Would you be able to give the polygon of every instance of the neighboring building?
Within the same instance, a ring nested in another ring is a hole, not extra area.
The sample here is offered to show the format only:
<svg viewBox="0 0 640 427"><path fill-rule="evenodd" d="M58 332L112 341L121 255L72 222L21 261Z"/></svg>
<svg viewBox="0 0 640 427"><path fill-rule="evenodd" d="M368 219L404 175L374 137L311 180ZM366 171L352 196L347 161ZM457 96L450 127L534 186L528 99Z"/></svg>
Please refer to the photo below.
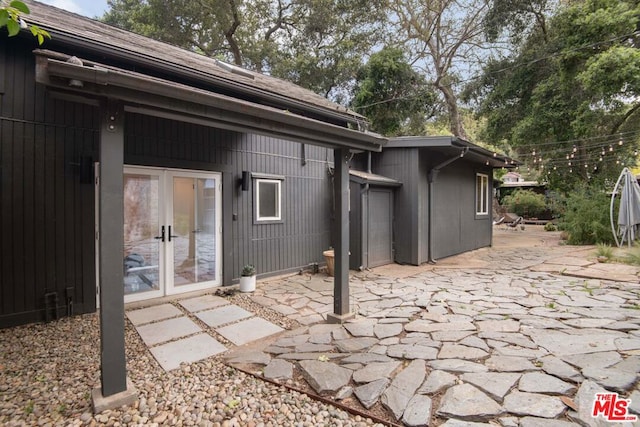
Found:
<svg viewBox="0 0 640 427"><path fill-rule="evenodd" d="M350 268L368 268L392 261L404 264L417 265L471 250L491 245L492 231L493 168L513 168L519 163L510 158L492 152L459 138L447 136L401 137L390 139L381 153L372 153L369 162L368 155L360 155L356 162L357 168L370 173L358 173L351 171L351 249Z"/></svg>

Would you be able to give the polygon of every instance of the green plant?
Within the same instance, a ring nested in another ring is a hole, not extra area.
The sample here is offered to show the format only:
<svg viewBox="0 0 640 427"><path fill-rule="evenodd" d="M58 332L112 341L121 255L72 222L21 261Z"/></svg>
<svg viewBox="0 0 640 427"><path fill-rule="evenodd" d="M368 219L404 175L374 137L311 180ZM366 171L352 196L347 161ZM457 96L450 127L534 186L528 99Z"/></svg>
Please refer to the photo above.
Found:
<svg viewBox="0 0 640 427"><path fill-rule="evenodd" d="M547 231L551 232L552 231L557 231L557 227L551 222L547 222L544 227L544 230Z"/></svg>
<svg viewBox="0 0 640 427"><path fill-rule="evenodd" d="M611 259L613 256L613 249L610 244L599 243L597 246L596 252L596 256L599 257L604 257L608 260L612 260Z"/></svg>
<svg viewBox="0 0 640 427"><path fill-rule="evenodd" d="M613 242L613 237L610 226L609 212L610 206L610 200L606 193L597 188L589 187L583 187L578 189L567 197L566 210L563 219L563 229L566 230L568 237L567 244L578 245L584 245L600 243L607 244Z"/></svg>
<svg viewBox="0 0 640 427"><path fill-rule="evenodd" d="M248 264L244 266L241 272L241 276L246 276L244 277L251 276L252 276L256 274L256 270L254 266L250 264Z"/></svg>
<svg viewBox="0 0 640 427"><path fill-rule="evenodd" d="M20 31L21 27L29 28L34 37L36 37L40 45L44 44L45 37L50 39L51 37L49 33L35 25L29 25L24 21L23 16L31 13L27 5L21 1L15 0L8 3L5 1L0 1L0 28L6 27L9 36L12 37L17 35Z"/></svg>
<svg viewBox="0 0 640 427"><path fill-rule="evenodd" d="M511 194L504 197L503 202L506 207L507 207L508 211L513 212L520 216L527 217L539 217L546 209L546 203L544 195L536 193L531 190L524 190L518 189Z"/></svg>
<svg viewBox="0 0 640 427"><path fill-rule="evenodd" d="M29 400L25 406L24 410L25 414L29 414L33 413L34 407L34 402L30 400Z"/></svg>
<svg viewBox="0 0 640 427"><path fill-rule="evenodd" d="M640 265L640 249L636 248L632 249L634 250L631 250L625 255L624 262L628 264L635 265Z"/></svg>

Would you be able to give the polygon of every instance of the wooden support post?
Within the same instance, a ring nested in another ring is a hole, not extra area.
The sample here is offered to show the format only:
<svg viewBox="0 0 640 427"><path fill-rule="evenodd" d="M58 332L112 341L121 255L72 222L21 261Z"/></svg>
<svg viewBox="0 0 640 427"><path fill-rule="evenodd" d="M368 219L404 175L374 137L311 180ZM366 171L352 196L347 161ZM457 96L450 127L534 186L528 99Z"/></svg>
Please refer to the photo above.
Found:
<svg viewBox="0 0 640 427"><path fill-rule="evenodd" d="M349 164L349 149L334 149L334 162L335 166L334 181L335 214L334 245L334 313L327 316L327 320L331 323L340 323L354 316L350 311L349 280Z"/></svg>
<svg viewBox="0 0 640 427"><path fill-rule="evenodd" d="M124 226L123 185L124 129L124 105L110 100L101 107L102 118L100 135L99 236L99 278L100 302L101 364L101 388L95 389L93 393L94 410L97 412L135 402L137 395L134 389L127 387L125 348L123 267Z"/></svg>

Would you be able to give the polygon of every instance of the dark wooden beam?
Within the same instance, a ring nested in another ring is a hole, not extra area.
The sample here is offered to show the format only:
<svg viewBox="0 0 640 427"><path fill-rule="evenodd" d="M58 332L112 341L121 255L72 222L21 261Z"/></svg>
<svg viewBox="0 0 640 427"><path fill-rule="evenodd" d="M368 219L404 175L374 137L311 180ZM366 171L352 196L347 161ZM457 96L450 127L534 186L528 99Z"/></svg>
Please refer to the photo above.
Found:
<svg viewBox="0 0 640 427"><path fill-rule="evenodd" d="M124 128L124 106L114 101L108 101L103 105L100 138L99 233L99 264L101 351L101 369L102 395L106 397L127 390L126 375L124 312L123 263L124 240L123 184Z"/></svg>
<svg viewBox="0 0 640 427"><path fill-rule="evenodd" d="M334 313L328 315L328 322L339 323L353 316L350 312L349 277L349 156L349 149L334 149L334 189L335 211L334 248L335 257L334 264Z"/></svg>

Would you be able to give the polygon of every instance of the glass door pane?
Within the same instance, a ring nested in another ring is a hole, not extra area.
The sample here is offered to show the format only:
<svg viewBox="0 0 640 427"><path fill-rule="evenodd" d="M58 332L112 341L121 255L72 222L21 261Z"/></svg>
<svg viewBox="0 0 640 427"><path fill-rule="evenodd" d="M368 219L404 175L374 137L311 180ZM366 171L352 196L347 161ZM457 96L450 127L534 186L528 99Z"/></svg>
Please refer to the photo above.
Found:
<svg viewBox="0 0 640 427"><path fill-rule="evenodd" d="M124 178L124 267L124 291L128 301L150 297L161 293L161 253L162 249L160 200L161 196L161 183L160 176L151 174L125 171Z"/></svg>
<svg viewBox="0 0 640 427"><path fill-rule="evenodd" d="M173 259L173 284L174 292L199 289L215 284L217 277L217 266L216 257L218 241L217 192L217 179L212 177L178 176L173 175L173 203L171 227L171 236Z"/></svg>

